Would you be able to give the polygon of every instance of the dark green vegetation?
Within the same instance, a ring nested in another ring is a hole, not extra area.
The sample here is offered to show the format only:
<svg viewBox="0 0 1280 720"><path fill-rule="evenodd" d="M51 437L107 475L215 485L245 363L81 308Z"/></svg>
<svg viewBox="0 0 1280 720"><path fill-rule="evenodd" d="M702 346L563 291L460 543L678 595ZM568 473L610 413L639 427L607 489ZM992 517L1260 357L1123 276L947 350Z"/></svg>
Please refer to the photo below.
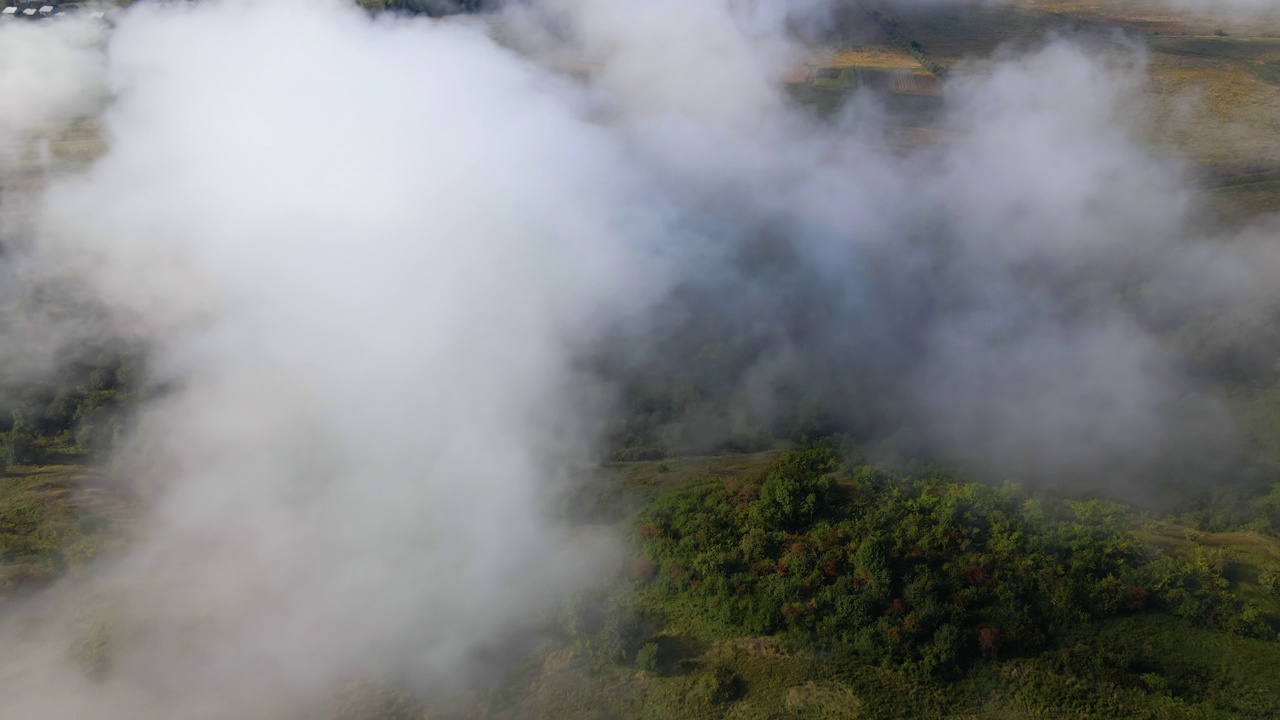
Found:
<svg viewBox="0 0 1280 720"><path fill-rule="evenodd" d="M784 453L763 477L694 485L666 496L649 509L637 531L643 542L642 575L654 585L649 595L680 609L678 615L700 625L748 635L786 634L806 641L839 640L881 665L924 676L955 676L979 657L1031 653L1046 647L1056 634L1086 619L1101 619L1157 606L1198 623L1252 637L1276 639L1275 619L1229 593L1224 560L1209 553L1166 554L1153 551L1128 532L1124 508L1103 502L1040 500L932 474L917 478L881 471L867 465L843 467L841 453L826 447Z"/></svg>
<svg viewBox="0 0 1280 720"><path fill-rule="evenodd" d="M52 379L34 382L18 377L0 385L0 397L6 402L0 420L0 446L6 466L12 467L73 460L77 457L107 452L119 443L124 426L126 409L130 401L127 389L133 365L119 353L103 351L92 355L92 360L67 363Z"/></svg>

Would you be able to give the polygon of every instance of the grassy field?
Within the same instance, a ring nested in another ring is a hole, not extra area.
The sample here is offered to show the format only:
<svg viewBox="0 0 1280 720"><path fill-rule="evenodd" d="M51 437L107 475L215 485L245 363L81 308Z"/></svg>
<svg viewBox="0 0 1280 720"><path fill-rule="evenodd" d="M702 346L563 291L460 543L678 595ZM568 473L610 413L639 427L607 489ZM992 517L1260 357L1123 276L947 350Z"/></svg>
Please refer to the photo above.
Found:
<svg viewBox="0 0 1280 720"><path fill-rule="evenodd" d="M1151 61L1151 87L1156 95L1158 112L1154 128L1157 141L1181 151L1203 165L1214 166L1280 164L1280 86L1260 74L1260 65L1253 61L1179 53L1155 53ZM1231 43L1221 43L1222 48L1231 48Z"/></svg>
<svg viewBox="0 0 1280 720"><path fill-rule="evenodd" d="M0 609L6 598L43 587L99 555L126 542L127 530L139 513L139 506L128 495L104 480L100 474L80 466L56 465L5 473L0 478Z"/></svg>

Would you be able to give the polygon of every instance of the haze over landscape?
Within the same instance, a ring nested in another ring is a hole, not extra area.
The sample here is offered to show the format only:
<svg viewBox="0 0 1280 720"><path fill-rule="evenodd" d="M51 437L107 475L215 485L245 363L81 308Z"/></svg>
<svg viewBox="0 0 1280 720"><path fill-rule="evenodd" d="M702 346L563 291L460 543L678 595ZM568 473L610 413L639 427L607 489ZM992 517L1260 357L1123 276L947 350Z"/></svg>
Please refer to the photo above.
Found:
<svg viewBox="0 0 1280 720"><path fill-rule="evenodd" d="M1274 717L1280 710L1280 299L1280 10L1264 0L794 0L790 2L538 0L494 4L283 0L37 6L0 0L16 10L0 16L0 480L0 718L467 718Z"/></svg>

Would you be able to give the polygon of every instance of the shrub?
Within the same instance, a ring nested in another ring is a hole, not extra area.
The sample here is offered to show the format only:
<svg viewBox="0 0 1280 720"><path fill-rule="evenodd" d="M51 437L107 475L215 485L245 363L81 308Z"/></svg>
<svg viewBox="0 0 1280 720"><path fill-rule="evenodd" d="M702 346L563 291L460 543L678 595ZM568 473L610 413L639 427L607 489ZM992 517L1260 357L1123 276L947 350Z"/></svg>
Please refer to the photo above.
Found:
<svg viewBox="0 0 1280 720"><path fill-rule="evenodd" d="M635 462L661 460L670 456L665 447L654 445L647 446L629 447L618 450L613 454L612 459L615 462Z"/></svg>
<svg viewBox="0 0 1280 720"><path fill-rule="evenodd" d="M651 581L657 575L657 566L650 558L642 556L636 560L633 569L633 578L642 583Z"/></svg>
<svg viewBox="0 0 1280 720"><path fill-rule="evenodd" d="M646 635L643 621L630 596L621 594L607 598L602 626L588 642L591 654L598 662L615 664L620 663L637 652L640 639Z"/></svg>
<svg viewBox="0 0 1280 720"><path fill-rule="evenodd" d="M322 716L328 720L416 720L424 716L425 709L421 701L409 692L393 686L365 681L357 681L349 683L333 692Z"/></svg>
<svg viewBox="0 0 1280 720"><path fill-rule="evenodd" d="M984 656L991 657L996 657L999 653L1001 646L1000 632L998 628L990 627L985 627L980 629L979 634L979 646Z"/></svg>
<svg viewBox="0 0 1280 720"><path fill-rule="evenodd" d="M730 669L720 666L705 667L693 674L687 696L690 702L697 705L717 705L731 702L737 698L741 691L739 678Z"/></svg>
<svg viewBox="0 0 1280 720"><path fill-rule="evenodd" d="M788 453L775 465L760 487L759 497L750 504L751 517L758 526L788 529L797 528L813 520L821 507L825 505L833 485L832 480L821 473L835 468L834 452L824 449L815 449L801 452Z"/></svg>
<svg viewBox="0 0 1280 720"><path fill-rule="evenodd" d="M658 664L659 649L656 643L652 642L647 642L641 646L637 652L635 662L637 669L646 672L652 672L656 671Z"/></svg>
<svg viewBox="0 0 1280 720"><path fill-rule="evenodd" d="M1280 570L1269 568L1262 571L1259 576L1258 583L1258 587L1266 594L1273 597L1280 597Z"/></svg>
<svg viewBox="0 0 1280 720"><path fill-rule="evenodd" d="M5 445L6 455L6 462L8 466L35 464L40 461L40 449L36 443L37 439L36 428L26 420L21 410L13 410L13 425L7 436Z"/></svg>
<svg viewBox="0 0 1280 720"><path fill-rule="evenodd" d="M1130 610L1137 611L1145 608L1150 593L1146 588L1139 586L1130 586L1125 593L1125 607Z"/></svg>

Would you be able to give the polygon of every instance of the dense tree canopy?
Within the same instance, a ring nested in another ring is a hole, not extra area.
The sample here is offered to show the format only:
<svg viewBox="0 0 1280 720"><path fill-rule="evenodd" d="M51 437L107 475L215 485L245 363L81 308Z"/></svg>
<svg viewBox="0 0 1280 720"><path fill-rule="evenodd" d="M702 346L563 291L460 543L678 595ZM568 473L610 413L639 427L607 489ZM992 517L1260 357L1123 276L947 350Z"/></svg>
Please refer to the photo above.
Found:
<svg viewBox="0 0 1280 720"><path fill-rule="evenodd" d="M783 454L761 478L697 483L662 497L644 516L636 529L643 555L637 575L653 605L732 632L753 635L786 633L806 641L847 643L885 664L931 675L955 673L977 658L1015 655L1046 648L1059 633L1085 620L1166 607L1194 621L1256 637L1276 637L1270 619L1229 592L1222 559L1204 552L1183 557L1152 551L1129 531L1124 507L1101 501L1052 501L1027 496L1012 488L996 489L935 474L908 477L849 462L839 449L818 446Z"/></svg>

